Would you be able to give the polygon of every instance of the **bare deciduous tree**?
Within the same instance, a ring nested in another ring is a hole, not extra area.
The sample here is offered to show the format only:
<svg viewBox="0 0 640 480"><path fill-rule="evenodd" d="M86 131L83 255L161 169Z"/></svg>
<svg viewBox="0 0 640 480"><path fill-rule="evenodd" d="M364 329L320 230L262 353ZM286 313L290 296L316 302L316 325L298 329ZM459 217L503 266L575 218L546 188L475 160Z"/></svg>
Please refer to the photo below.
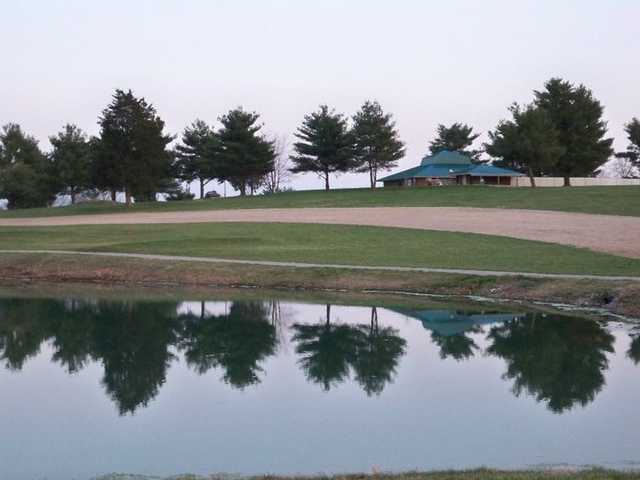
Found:
<svg viewBox="0 0 640 480"><path fill-rule="evenodd" d="M634 177L637 172L635 167L630 159L624 156L617 156L612 162L612 167L613 171L617 177L623 178L627 178Z"/></svg>
<svg viewBox="0 0 640 480"><path fill-rule="evenodd" d="M290 170L291 166L288 153L288 143L286 135L282 135L274 138L273 142L274 146L275 158L273 164L273 169L266 174L263 185L265 193L276 193L282 190L286 184L290 182L292 174Z"/></svg>

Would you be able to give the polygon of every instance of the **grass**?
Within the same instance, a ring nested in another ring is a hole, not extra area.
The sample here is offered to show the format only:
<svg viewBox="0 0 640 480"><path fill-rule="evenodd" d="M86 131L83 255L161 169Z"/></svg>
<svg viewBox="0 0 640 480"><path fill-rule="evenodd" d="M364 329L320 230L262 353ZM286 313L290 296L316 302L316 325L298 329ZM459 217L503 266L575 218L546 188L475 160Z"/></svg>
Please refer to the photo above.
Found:
<svg viewBox="0 0 640 480"><path fill-rule="evenodd" d="M484 469L456 471L417 472L393 474L384 473L380 474L353 474L349 475L280 477L271 475L255 477L238 477L247 480L386 480L605 480L632 480L640 479L640 472L626 472L597 469L592 469L573 471L535 470L508 471ZM193 475L183 475L171 478L171 480L227 480L231 477L224 475L198 476ZM152 480L151 477L110 474L96 480ZM159 480L156 476L152 478Z"/></svg>
<svg viewBox="0 0 640 480"><path fill-rule="evenodd" d="M453 187L427 188L346 189L326 191L309 191L287 192L277 194L242 198L238 197L219 199L189 201L140 203L127 210L123 205L106 202L95 202L60 208L40 208L9 211L0 211L0 218L38 217L45 216L108 213L128 211L135 212L254 208L362 207L385 206L444 206L530 209L633 216L640 216L640 186L549 188L501 188L482 186Z"/></svg>
<svg viewBox="0 0 640 480"><path fill-rule="evenodd" d="M407 266L556 273L616 275L640 275L640 261L556 244L485 235L392 228L334 225L238 223L115 225L40 227L0 227L0 249L28 249L69 250L219 257L226 258L331 264L378 266Z"/></svg>

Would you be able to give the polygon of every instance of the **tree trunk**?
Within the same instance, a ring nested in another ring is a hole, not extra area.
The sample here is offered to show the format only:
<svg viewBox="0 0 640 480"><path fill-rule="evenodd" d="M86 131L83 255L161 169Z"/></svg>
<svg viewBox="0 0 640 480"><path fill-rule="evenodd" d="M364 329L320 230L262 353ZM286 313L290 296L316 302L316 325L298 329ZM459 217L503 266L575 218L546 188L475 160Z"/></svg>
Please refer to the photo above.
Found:
<svg viewBox="0 0 640 480"><path fill-rule="evenodd" d="M199 180L200 186L200 199L204 199L204 185L205 187L204 181L201 177Z"/></svg>
<svg viewBox="0 0 640 480"><path fill-rule="evenodd" d="M325 176L324 174L325 180L325 190L328 191L330 190L329 176L329 172L327 171L325 171Z"/></svg>
<svg viewBox="0 0 640 480"><path fill-rule="evenodd" d="M117 200L117 191L115 190L111 190L110 193L111 197L111 201L115 203Z"/></svg>
<svg viewBox="0 0 640 480"><path fill-rule="evenodd" d="M244 197L245 195L246 197L246 182L242 182L240 185L240 196Z"/></svg>
<svg viewBox="0 0 640 480"><path fill-rule="evenodd" d="M377 177L375 168L372 166L371 165L369 169L370 177L370 185L372 189L375 189L376 187L376 183Z"/></svg>
<svg viewBox="0 0 640 480"><path fill-rule="evenodd" d="M326 306L326 326L329 326L330 324L330 318L331 306L332 305L328 304Z"/></svg>
<svg viewBox="0 0 640 480"><path fill-rule="evenodd" d="M73 206L76 202L76 194L74 190L71 190L70 196L71 198L71 203Z"/></svg>
<svg viewBox="0 0 640 480"><path fill-rule="evenodd" d="M564 176L564 186L566 187L570 187L571 185L570 181L570 177L568 176Z"/></svg>
<svg viewBox="0 0 640 480"><path fill-rule="evenodd" d="M127 188L125 188L125 203L127 207L131 207L132 203L132 198L130 190Z"/></svg>
<svg viewBox="0 0 640 480"><path fill-rule="evenodd" d="M531 187L534 188L536 187L535 183L535 179L532 168L530 167L529 166L528 172L531 184Z"/></svg>

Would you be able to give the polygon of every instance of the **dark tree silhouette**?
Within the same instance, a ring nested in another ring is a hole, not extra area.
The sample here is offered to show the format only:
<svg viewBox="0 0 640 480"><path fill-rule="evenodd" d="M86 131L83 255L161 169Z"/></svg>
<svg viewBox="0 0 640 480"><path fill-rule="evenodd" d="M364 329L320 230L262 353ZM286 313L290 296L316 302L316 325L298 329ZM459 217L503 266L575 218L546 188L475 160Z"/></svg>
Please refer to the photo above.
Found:
<svg viewBox="0 0 640 480"><path fill-rule="evenodd" d="M466 333L476 333L482 331L481 327L476 326L467 332L450 335L442 335L436 331L432 331L431 338L434 343L440 347L440 357L444 359L451 357L458 361L470 359L474 354L474 350L478 350L478 347L472 338L468 337Z"/></svg>
<svg viewBox="0 0 640 480"><path fill-rule="evenodd" d="M605 352L613 352L614 337L595 321L585 319L552 315L530 314L523 319L513 320L491 329L487 338L493 342L487 350L488 353L503 358L507 363L507 370L503 377L514 381L513 389L514 395L520 395L523 391L535 397L537 401L546 403L549 409L555 413L561 413L579 404L585 406L592 402L605 383L603 372L609 367Z"/></svg>
<svg viewBox="0 0 640 480"><path fill-rule="evenodd" d="M303 369L308 380L320 384L325 391L329 391L332 387L344 382L349 376L349 366L355 362L358 348L359 332L356 327L343 324L331 324L331 305L326 305L326 320L315 325L297 324L292 325L295 332L292 340L298 343L295 351L303 357L298 361Z"/></svg>
<svg viewBox="0 0 640 480"><path fill-rule="evenodd" d="M212 368L220 367L224 370L223 380L238 389L261 382L258 373L263 371L260 363L275 353L277 345L276 329L269 321L267 307L261 302L233 302L227 315L213 316L202 316L186 315L180 318L185 321L185 331L181 346L184 351L188 364L202 375Z"/></svg>
<svg viewBox="0 0 640 480"><path fill-rule="evenodd" d="M353 367L355 371L357 381L369 396L373 394L379 395L384 389L387 383L392 382L399 360L405 354L406 341L398 335L398 331L390 327L379 327L376 307L372 307L370 325L358 325L358 332L360 336L357 342L357 350L356 357Z"/></svg>
<svg viewBox="0 0 640 480"><path fill-rule="evenodd" d="M636 329L635 331L630 334L631 338L631 343L627 352L627 356L637 365L640 364L640 329Z"/></svg>

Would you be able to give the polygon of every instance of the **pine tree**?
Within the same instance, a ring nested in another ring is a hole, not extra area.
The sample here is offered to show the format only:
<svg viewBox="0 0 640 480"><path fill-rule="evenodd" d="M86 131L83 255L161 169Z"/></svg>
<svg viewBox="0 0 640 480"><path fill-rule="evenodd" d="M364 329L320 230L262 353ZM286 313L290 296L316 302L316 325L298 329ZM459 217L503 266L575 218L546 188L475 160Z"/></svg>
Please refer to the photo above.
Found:
<svg viewBox="0 0 640 480"><path fill-rule="evenodd" d="M51 166L47 158L39 149L37 140L25 134L18 124L9 124L4 126L0 135L0 197L8 200L8 208L23 208L47 206L55 197L55 190L51 173Z"/></svg>
<svg viewBox="0 0 640 480"><path fill-rule="evenodd" d="M534 92L536 106L542 108L548 112L559 135L559 142L565 149L557 164L554 173L563 177L565 186L570 186L570 176L589 176L608 160L613 153L612 146L613 138L605 138L607 131L606 122L602 119L603 108L599 101L593 97L592 92L583 85L575 86L570 83L559 78L553 78L544 84L544 90Z"/></svg>
<svg viewBox="0 0 640 480"><path fill-rule="evenodd" d="M640 168L640 120L634 117L629 123L624 126L624 129L628 136L629 144L626 151L618 154L616 156L628 159L636 167Z"/></svg>
<svg viewBox="0 0 640 480"><path fill-rule="evenodd" d="M155 108L143 98L136 98L131 91L116 90L112 101L103 111L98 123L101 128L99 142L96 142L96 162L94 166L94 173L98 186L113 191L124 189L127 206L131 204L132 197L137 196L142 199L155 199L155 192L159 191L170 175L170 164L171 156L165 147L172 141L172 137L163 133L164 123L157 114Z"/></svg>
<svg viewBox="0 0 640 480"><path fill-rule="evenodd" d="M522 108L515 103L510 109L514 120L500 122L494 132L489 132L490 142L484 145L488 154L499 159L495 165L523 171L529 175L531 186L535 187L535 176L546 174L553 170L564 150L559 141L559 135L549 114L543 109L530 105Z"/></svg>
<svg viewBox="0 0 640 480"><path fill-rule="evenodd" d="M328 106L322 105L317 112L306 115L302 125L294 136L300 140L294 143L294 150L296 154L290 157L294 165L290 170L294 173L314 172L324 180L326 190L330 190L330 174L336 172L345 172L353 168L353 139L348 127L346 119L341 114L337 114L334 110L329 110Z"/></svg>
<svg viewBox="0 0 640 480"><path fill-rule="evenodd" d="M481 151L468 149L481 134L473 134L473 127L460 123L453 123L449 128L440 123L438 126L436 139L430 142L430 153L433 155L445 150L460 153L468 156L475 161L479 161Z"/></svg>
<svg viewBox="0 0 640 480"><path fill-rule="evenodd" d="M404 145L400 140L391 114L385 114L382 108L378 102L366 101L358 112L353 116L353 133L355 172L369 172L371 189L376 187L377 175L380 170L388 170L396 166L398 161L405 155Z"/></svg>
<svg viewBox="0 0 640 480"><path fill-rule="evenodd" d="M214 130L207 125L204 121L198 119L190 126L184 129L181 141L182 144L176 147L176 152L180 178L185 182L199 181L200 198L204 199L204 187L218 176L220 167L220 153L221 149L219 140Z"/></svg>
<svg viewBox="0 0 640 480"><path fill-rule="evenodd" d="M67 124L62 131L49 139L53 149L50 156L52 163L57 192L70 195L72 204L76 203L76 195L91 187L91 177L90 172L91 158L90 145L84 132L75 125Z"/></svg>
<svg viewBox="0 0 640 480"><path fill-rule="evenodd" d="M259 115L254 112L246 112L240 107L230 111L218 120L223 124L218 133L221 148L220 161L219 179L229 181L234 188L240 191L241 196L245 196L248 190L252 193L259 187L263 178L273 167L274 156L275 156L273 143L264 138L260 133L262 126L258 123Z"/></svg>

